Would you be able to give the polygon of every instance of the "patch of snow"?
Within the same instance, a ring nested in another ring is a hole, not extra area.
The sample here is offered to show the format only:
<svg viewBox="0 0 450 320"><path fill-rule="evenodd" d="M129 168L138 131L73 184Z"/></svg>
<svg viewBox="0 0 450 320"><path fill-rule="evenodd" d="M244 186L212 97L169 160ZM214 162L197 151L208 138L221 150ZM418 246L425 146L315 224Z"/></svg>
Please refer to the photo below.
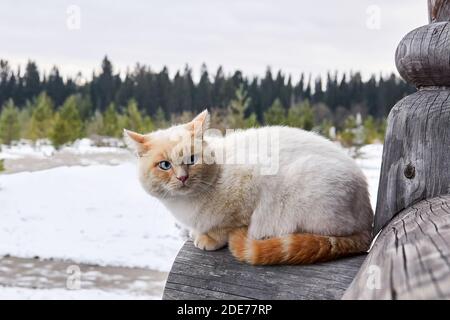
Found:
<svg viewBox="0 0 450 320"><path fill-rule="evenodd" d="M130 152L124 148L120 148L124 144L114 143L110 144L116 146L96 146L92 140L87 138L83 138L74 142L72 145L61 148L61 152L68 152L76 154L89 154L108 153L112 153L116 152L121 153L125 153Z"/></svg>
<svg viewBox="0 0 450 320"><path fill-rule="evenodd" d="M21 140L10 145L0 145L0 159L18 159L27 157L42 158L50 157L58 152L64 153L65 152L78 155L110 153L129 153L124 147L124 143L118 139L110 138L107 142L107 146L96 146L93 140L86 138L76 140L73 144L67 146L63 146L60 150L56 150L49 141L45 139L36 141L34 144L28 140Z"/></svg>
<svg viewBox="0 0 450 320"><path fill-rule="evenodd" d="M377 198L379 179L381 167L383 144L372 144L370 145L365 145L359 150L360 156L355 160L361 169L368 179L369 191L371 197L371 201L372 207L375 210Z"/></svg>
<svg viewBox="0 0 450 320"><path fill-rule="evenodd" d="M134 295L128 291L122 290L105 291L96 289L82 289L78 290L56 289L34 289L15 287L0 287L0 300L158 300L162 298L158 296L140 295Z"/></svg>
<svg viewBox="0 0 450 320"><path fill-rule="evenodd" d="M18 159L28 157L44 158L54 155L55 149L48 140L39 140L33 145L31 141L25 140L21 140L11 145L0 145L0 159Z"/></svg>
<svg viewBox="0 0 450 320"><path fill-rule="evenodd" d="M144 267L168 272L176 255L183 242L172 216L158 200L146 194L139 185L135 165L130 162L117 166L98 165L86 167L62 167L41 171L20 173L0 176L0 255L8 254L19 257L32 257L68 259L81 263L115 266Z"/></svg>

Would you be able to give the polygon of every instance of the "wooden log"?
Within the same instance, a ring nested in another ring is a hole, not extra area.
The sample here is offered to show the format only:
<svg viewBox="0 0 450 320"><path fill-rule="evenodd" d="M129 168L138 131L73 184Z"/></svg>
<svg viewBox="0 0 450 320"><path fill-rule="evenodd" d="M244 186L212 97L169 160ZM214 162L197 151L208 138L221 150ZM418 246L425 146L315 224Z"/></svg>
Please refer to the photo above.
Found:
<svg viewBox="0 0 450 320"><path fill-rule="evenodd" d="M424 200L413 205L396 216L382 232L376 241L368 256L354 280L344 295L343 299L450 299L450 195L445 195L428 200Z"/></svg>
<svg viewBox="0 0 450 320"><path fill-rule="evenodd" d="M450 193L450 68L450 21L450 0L433 0L428 2L431 24L418 28L406 35L397 48L396 57L397 68L404 79L418 87L419 91L401 100L390 112L385 140L375 219L375 232L380 231L396 214L410 205L424 199Z"/></svg>
<svg viewBox="0 0 450 320"><path fill-rule="evenodd" d="M366 255L355 256L331 262L302 266L253 266L239 262L229 253L228 248L212 252L202 251L194 247L191 241L187 241L180 251L173 265L166 284L163 299L167 300L178 299L340 299L358 271Z"/></svg>
<svg viewBox="0 0 450 320"><path fill-rule="evenodd" d="M449 59L450 51L450 22L440 22L420 27L407 34L401 41L396 51L396 66L401 76L407 81L415 85L419 88L426 86L450 86L450 63Z"/></svg>
<svg viewBox="0 0 450 320"><path fill-rule="evenodd" d="M449 21L450 13L450 1L446 0L428 0L429 16L429 22L431 22Z"/></svg>

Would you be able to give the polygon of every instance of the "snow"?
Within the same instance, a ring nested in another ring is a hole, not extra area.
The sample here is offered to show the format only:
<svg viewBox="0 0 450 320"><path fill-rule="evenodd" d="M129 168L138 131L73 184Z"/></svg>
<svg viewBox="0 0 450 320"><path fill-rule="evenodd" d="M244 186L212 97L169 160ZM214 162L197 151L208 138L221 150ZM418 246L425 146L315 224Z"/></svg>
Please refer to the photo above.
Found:
<svg viewBox="0 0 450 320"><path fill-rule="evenodd" d="M135 166L132 162L116 166L96 165L85 167L62 167L41 171L20 173L0 176L0 221L0 255L8 254L19 257L31 257L38 256L42 258L70 259L77 262L112 266L145 267L162 271L169 271L176 254L183 242L175 225L174 219L158 200L146 194L138 183Z"/></svg>
<svg viewBox="0 0 450 320"><path fill-rule="evenodd" d="M120 290L106 291L95 289L82 289L78 290L56 289L35 289L15 287L0 287L0 300L155 300L161 298L158 296L132 295L128 290Z"/></svg>
<svg viewBox="0 0 450 320"><path fill-rule="evenodd" d="M372 209L376 207L376 203L379 179L381 167L383 144L370 144L362 147L359 151L361 155L356 159L357 164L362 170L366 176L368 180L369 187L369 191L371 198Z"/></svg>
<svg viewBox="0 0 450 320"><path fill-rule="evenodd" d="M42 158L50 157L58 152L69 153L76 155L92 154L115 153L129 153L129 151L124 148L124 144L120 140L112 138L101 140L111 146L96 146L92 140L87 138L76 140L72 145L63 146L60 150L56 150L51 144L50 141L44 139L36 141L34 144L28 140L22 140L10 146L6 145L0 145L0 159L18 159L27 157Z"/></svg>
<svg viewBox="0 0 450 320"><path fill-rule="evenodd" d="M35 145L30 142L26 140L22 140L10 146L6 145L0 145L0 159L18 159L28 157L44 158L53 155L55 149L48 141L44 140L37 141Z"/></svg>
<svg viewBox="0 0 450 320"><path fill-rule="evenodd" d="M124 144L118 142L118 140L110 138L110 144L116 146L112 146L108 147L106 146L98 147L100 146L95 146L92 140L84 138L74 142L72 145L63 147L61 150L75 154L91 154L96 153L94 154L103 153L129 153L129 151L124 148L119 148L124 146Z"/></svg>

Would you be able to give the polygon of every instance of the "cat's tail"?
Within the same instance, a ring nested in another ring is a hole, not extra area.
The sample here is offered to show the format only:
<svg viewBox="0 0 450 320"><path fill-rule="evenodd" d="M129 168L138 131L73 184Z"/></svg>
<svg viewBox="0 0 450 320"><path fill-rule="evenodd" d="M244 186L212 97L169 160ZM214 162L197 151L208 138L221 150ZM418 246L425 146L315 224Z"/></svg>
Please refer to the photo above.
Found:
<svg viewBox="0 0 450 320"><path fill-rule="evenodd" d="M239 260L250 264L257 265L292 264L308 264L330 260L349 255L364 252L369 249L372 238L371 231L363 232L349 236L338 237L317 235L313 234L292 234L280 237L259 240L255 240L247 237L247 228L240 228L232 231L229 236L229 247L232 254Z"/></svg>

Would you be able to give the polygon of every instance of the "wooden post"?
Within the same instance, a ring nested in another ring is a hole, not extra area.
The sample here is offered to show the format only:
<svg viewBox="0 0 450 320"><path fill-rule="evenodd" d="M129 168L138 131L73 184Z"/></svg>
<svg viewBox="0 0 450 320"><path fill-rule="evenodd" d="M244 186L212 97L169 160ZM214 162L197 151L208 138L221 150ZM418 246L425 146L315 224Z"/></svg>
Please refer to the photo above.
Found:
<svg viewBox="0 0 450 320"><path fill-rule="evenodd" d="M417 86L418 91L397 103L390 112L384 148L375 220L375 231L383 229L354 280L344 295L345 299L450 299L450 21L450 0L429 0L429 16L430 24L416 29L405 36L398 46L396 54L396 64L400 73L405 80Z"/></svg>
<svg viewBox="0 0 450 320"><path fill-rule="evenodd" d="M415 85L419 90L415 93L406 97L394 106L389 115L378 194L377 206L375 220L375 232L379 231L400 211L419 201L440 195L450 193L450 52L450 0L429 0L429 15L431 23L413 30L403 38L397 49L395 58L398 71L405 80Z"/></svg>
<svg viewBox="0 0 450 320"><path fill-rule="evenodd" d="M436 22L449 21L450 13L450 6L445 2L449 2L445 0L428 0L429 22L431 23Z"/></svg>

